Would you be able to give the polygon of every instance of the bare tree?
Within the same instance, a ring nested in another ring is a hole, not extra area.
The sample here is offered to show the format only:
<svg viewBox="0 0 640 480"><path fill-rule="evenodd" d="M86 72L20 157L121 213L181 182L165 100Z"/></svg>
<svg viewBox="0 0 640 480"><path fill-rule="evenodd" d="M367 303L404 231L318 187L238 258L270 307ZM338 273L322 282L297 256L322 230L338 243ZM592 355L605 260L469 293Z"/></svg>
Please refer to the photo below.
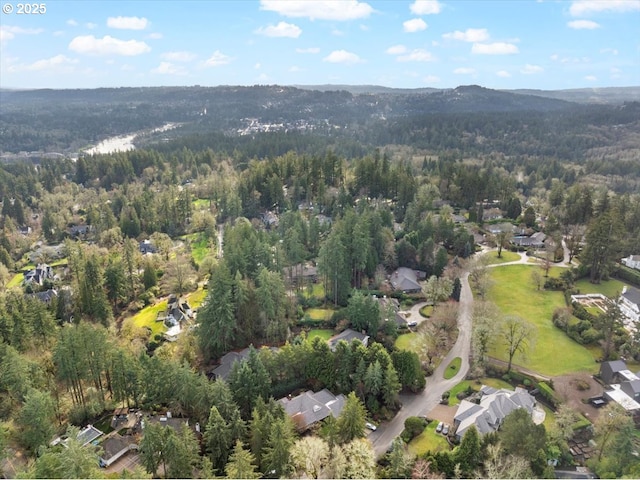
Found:
<svg viewBox="0 0 640 480"><path fill-rule="evenodd" d="M492 281L489 275L489 268L488 270L489 258L485 255L474 256L469 265L470 269L470 273L469 277L474 288L482 300L484 299L487 292L492 285Z"/></svg>
<svg viewBox="0 0 640 480"><path fill-rule="evenodd" d="M501 336L507 348L509 358L507 372L511 372L513 357L518 353L524 354L532 346L534 342L535 327L530 323L518 316L506 316L503 321L501 327Z"/></svg>

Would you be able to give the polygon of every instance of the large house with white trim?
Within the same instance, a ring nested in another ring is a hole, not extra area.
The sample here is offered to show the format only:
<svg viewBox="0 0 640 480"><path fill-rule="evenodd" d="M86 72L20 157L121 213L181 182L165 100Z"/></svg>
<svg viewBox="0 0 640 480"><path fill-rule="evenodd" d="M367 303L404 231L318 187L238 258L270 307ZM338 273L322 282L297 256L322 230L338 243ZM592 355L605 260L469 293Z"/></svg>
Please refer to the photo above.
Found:
<svg viewBox="0 0 640 480"><path fill-rule="evenodd" d="M640 320L640 289L625 286L619 299L619 306L622 313L630 321L624 324L632 328L637 328L637 325Z"/></svg>
<svg viewBox="0 0 640 480"><path fill-rule="evenodd" d="M628 267L633 269L640 270L640 255L629 255L628 257L621 259L621 263L622 263Z"/></svg>

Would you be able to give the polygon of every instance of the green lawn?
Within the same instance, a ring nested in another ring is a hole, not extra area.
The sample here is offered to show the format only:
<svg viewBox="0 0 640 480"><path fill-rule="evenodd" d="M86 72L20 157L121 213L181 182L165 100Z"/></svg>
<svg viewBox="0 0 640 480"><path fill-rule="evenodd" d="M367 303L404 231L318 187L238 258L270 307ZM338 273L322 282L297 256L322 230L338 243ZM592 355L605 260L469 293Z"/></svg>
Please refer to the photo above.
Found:
<svg viewBox="0 0 640 480"><path fill-rule="evenodd" d="M400 335L399 335L395 342L395 347L399 349L399 350L403 350L414 351L413 342L418 336L416 333L412 332Z"/></svg>
<svg viewBox="0 0 640 480"><path fill-rule="evenodd" d="M163 322L156 322L157 313L166 311L167 305L167 300L164 300L152 306L146 307L136 314L133 318L134 325L139 328L148 327L152 330L151 338L153 339L155 335L163 333L166 329Z"/></svg>
<svg viewBox="0 0 640 480"><path fill-rule="evenodd" d="M21 285L24 279L24 273L20 272L15 275L8 283L6 287L7 289L19 286Z"/></svg>
<svg viewBox="0 0 640 480"><path fill-rule="evenodd" d="M214 252L210 246L210 242L204 234L198 233L189 236L188 241L190 242L191 254L194 261L197 265L200 265L204 259L206 257Z"/></svg>
<svg viewBox="0 0 640 480"><path fill-rule="evenodd" d="M621 293L625 283L621 281L614 279L603 281L599 284L592 284L587 277L577 281L575 285L580 291L581 294L600 293L608 297L615 297Z"/></svg>
<svg viewBox="0 0 640 480"><path fill-rule="evenodd" d="M319 337L323 339L323 340L327 340L333 336L335 332L331 329L311 329L307 334L307 339L310 340L315 337Z"/></svg>
<svg viewBox="0 0 640 480"><path fill-rule="evenodd" d="M501 253L501 257L497 257L497 251L492 251L485 254L488 259L489 257L489 264L498 264L516 261L520 260L520 256L518 253L509 251L503 249Z"/></svg>
<svg viewBox="0 0 640 480"><path fill-rule="evenodd" d="M455 357L447 367L444 373L444 378L448 380L449 379L453 378L458 372L460 368L461 364L461 358L459 357Z"/></svg>
<svg viewBox="0 0 640 480"><path fill-rule="evenodd" d="M309 308L304 312L313 320L317 320L326 321L330 320L333 314L333 310L329 309L317 308Z"/></svg>
<svg viewBox="0 0 640 480"><path fill-rule="evenodd" d="M408 445L409 452L414 455L421 455L429 451L435 452L438 451L444 451L449 450L449 444L444 436L435 432L438 422L432 421L425 429L422 434L413 439Z"/></svg>
<svg viewBox="0 0 640 480"><path fill-rule="evenodd" d="M426 305L419 309L419 311L420 315L426 318L428 318L432 315L433 311L433 305Z"/></svg>
<svg viewBox="0 0 640 480"><path fill-rule="evenodd" d="M454 406L460 404L460 400L455 396L459 393L465 390L470 386L478 392L483 384L497 389L505 388L513 391L513 387L508 383L500 379L484 377L476 381L465 380L459 383L450 390L449 405Z"/></svg>
<svg viewBox="0 0 640 480"><path fill-rule="evenodd" d="M205 299L207 295L207 290L200 288L187 296L188 302L192 309L199 308Z"/></svg>
<svg viewBox="0 0 640 480"><path fill-rule="evenodd" d="M487 297L496 304L504 314L518 315L536 326L536 337L534 347L529 350L525 359L517 354L513 362L545 375L553 376L579 371L596 372L598 368L593 356L585 347L572 340L553 325L551 320L554 309L565 305L562 292L536 290L531 280L531 266L523 265L512 265L491 269L491 275L494 282ZM508 361L505 344L496 342L489 354ZM551 270L550 275L557 276L562 269L557 267Z"/></svg>
<svg viewBox="0 0 640 480"><path fill-rule="evenodd" d="M309 294L308 287L309 286L305 286L305 295L308 296L310 295L320 300L323 300L325 296L324 285L321 283L314 283L310 286L312 287L311 294Z"/></svg>
<svg viewBox="0 0 640 480"><path fill-rule="evenodd" d="M196 199L192 201L193 208L196 210L208 210L210 205L210 203L209 199Z"/></svg>

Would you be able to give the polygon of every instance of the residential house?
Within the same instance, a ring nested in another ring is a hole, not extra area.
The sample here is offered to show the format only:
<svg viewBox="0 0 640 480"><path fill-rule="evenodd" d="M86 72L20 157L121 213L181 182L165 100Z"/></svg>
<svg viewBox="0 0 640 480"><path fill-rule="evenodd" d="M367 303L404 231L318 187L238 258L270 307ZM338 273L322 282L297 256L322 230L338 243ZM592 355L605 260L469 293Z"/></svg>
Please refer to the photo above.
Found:
<svg viewBox="0 0 640 480"><path fill-rule="evenodd" d="M348 328L339 334L332 337L328 340L329 346L332 351L335 351L337 344L341 341L345 341L349 344L356 340L360 341L365 347L368 346L368 342L370 337L367 335Z"/></svg>
<svg viewBox="0 0 640 480"><path fill-rule="evenodd" d="M48 290L40 292L29 294L28 297L35 298L49 306L53 300L53 299L57 298L58 294L55 289L48 289Z"/></svg>
<svg viewBox="0 0 640 480"><path fill-rule="evenodd" d="M310 282L317 283L318 279L318 270L316 266L304 263L306 264L298 264L285 268L286 279L290 285L304 285Z"/></svg>
<svg viewBox="0 0 640 480"><path fill-rule="evenodd" d="M490 209L485 209L483 210L482 219L484 221L489 221L498 219L502 219L503 217L501 209L497 208L488 208Z"/></svg>
<svg viewBox="0 0 640 480"><path fill-rule="evenodd" d="M619 301L619 306L622 313L628 320L625 325L635 330L637 322L640 322L640 290L636 288L624 286Z"/></svg>
<svg viewBox="0 0 640 480"><path fill-rule="evenodd" d="M421 292L421 286L418 281L426 279L426 272L411 269L405 267L401 267L394 271L390 277L390 281L393 289L399 291L406 293L417 293Z"/></svg>
<svg viewBox="0 0 640 480"><path fill-rule="evenodd" d="M602 362L600 369L600 378L608 385L608 389L604 391L603 395L605 399L618 403L621 406L628 412L632 413L635 417L640 417L640 378L628 369L626 363L621 360Z"/></svg>
<svg viewBox="0 0 640 480"><path fill-rule="evenodd" d="M381 298L376 298L379 305L379 308L383 322L388 321L395 320L395 321L399 329L407 326L407 322L405 318L399 313L400 307L398 299L385 296Z"/></svg>
<svg viewBox="0 0 640 480"><path fill-rule="evenodd" d="M216 379L221 379L226 380L228 377L235 362L244 360L248 357L250 349L246 348L238 352L230 352L224 355L220 360L220 365L213 370L212 372Z"/></svg>
<svg viewBox="0 0 640 480"><path fill-rule="evenodd" d="M148 255L157 253L157 249L149 239L145 239L139 243L139 249L140 253L144 255Z"/></svg>
<svg viewBox="0 0 640 480"><path fill-rule="evenodd" d="M480 435L497 431L507 416L516 409L523 408L531 415L536 405L535 398L522 388L516 387L515 391L504 389L497 389L483 385L480 391L480 404L463 399L454 417L455 434L459 441L470 426L475 426Z"/></svg>
<svg viewBox="0 0 640 480"><path fill-rule="evenodd" d="M134 437L129 435L123 436L117 433L113 433L100 444L102 451L99 461L100 467L104 468L108 467L127 453L133 450L138 450L138 446Z"/></svg>
<svg viewBox="0 0 640 480"><path fill-rule="evenodd" d="M77 439L83 447L90 443L92 443L104 434L104 433L90 424L83 429L79 431L77 435ZM66 442L62 443L66 446Z"/></svg>
<svg viewBox="0 0 640 480"><path fill-rule="evenodd" d="M270 211L265 211L261 216L262 221L267 229L269 229L277 227L279 222L278 216L274 213Z"/></svg>
<svg viewBox="0 0 640 480"><path fill-rule="evenodd" d="M513 224L506 222L495 224L487 226L487 230L492 234L495 235L502 232L515 233L516 228Z"/></svg>
<svg viewBox="0 0 640 480"><path fill-rule="evenodd" d="M86 238L91 231L91 226L83 224L84 225L74 225L70 227L67 232L70 236L75 239L82 239Z"/></svg>
<svg viewBox="0 0 640 480"><path fill-rule="evenodd" d="M285 411L290 417L300 432L305 431L315 424L331 415L335 418L339 417L347 398L341 394L337 396L333 395L329 390L324 389L315 393L310 391L306 391L295 397L285 397L278 400L283 406Z"/></svg>
<svg viewBox="0 0 640 480"><path fill-rule="evenodd" d="M54 273L52 267L46 264L42 263L37 265L35 269L28 271L24 276L23 284L36 284L42 286L46 280L54 280Z"/></svg>
<svg viewBox="0 0 640 480"><path fill-rule="evenodd" d="M608 385L619 383L629 378L630 371L628 370L625 362L621 360L615 360L611 361L605 361L600 364L600 377L605 384Z"/></svg>
<svg viewBox="0 0 640 480"><path fill-rule="evenodd" d="M545 244L546 235L542 232L536 232L529 236L520 236L522 235L515 236L511 239L510 243L518 247L527 248L532 248L539 249L544 248Z"/></svg>
<svg viewBox="0 0 640 480"><path fill-rule="evenodd" d="M622 259L621 262L628 267L633 269L640 270L640 255L631 255L627 257Z"/></svg>

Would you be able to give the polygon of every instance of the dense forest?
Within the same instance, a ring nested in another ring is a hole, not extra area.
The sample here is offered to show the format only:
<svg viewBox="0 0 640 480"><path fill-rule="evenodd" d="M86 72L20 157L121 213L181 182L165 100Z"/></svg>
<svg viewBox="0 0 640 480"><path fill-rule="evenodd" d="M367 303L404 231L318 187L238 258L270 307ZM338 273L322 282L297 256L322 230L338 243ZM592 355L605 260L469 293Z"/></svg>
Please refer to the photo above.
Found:
<svg viewBox="0 0 640 480"><path fill-rule="evenodd" d="M392 422L404 399L430 388L428 378L456 340L461 281L467 271L481 307L490 282L477 244L516 250L506 232L491 233L490 227L503 222L528 235L541 231L551 240L539 255L546 268L563 256L562 242L579 263L560 277L538 278L538 288L571 294L582 277L596 284L615 276L637 285L638 277L618 263L621 258L637 254L640 235L640 103L589 105L471 87L427 93L377 93L321 92L274 86L171 89L107 89L91 91L2 92L2 152L63 150L63 158L14 157L0 165L0 340L0 459L22 458L9 474L39 478L92 478L106 475L97 462L101 447L81 446L76 429L110 419L115 408L135 409L147 418L170 411L194 428L158 429L149 419L143 436L137 435L139 462L132 477L327 478L546 478L554 472L548 460L572 463L569 444L576 418L567 405L552 401L553 426L534 425L528 415L509 415L498 433L481 436L472 428L452 449L411 455L404 443L425 430L426 419L409 416L403 433L379 459L366 438L370 423ZM640 338L629 333L614 315L599 315L577 309L553 313L557 333L599 352L603 359L640 359ZM589 464L600 476L638 477L633 419L611 408L592 426L601 451ZM287 415L280 399L325 389L345 399L342 413L307 431ZM108 136L148 129L167 122L184 124L170 132L142 137L136 150L98 155L75 154L80 147ZM411 332L406 324L394 322L394 302L406 309L425 300L431 305L429 321L416 330L422 345L416 352L397 347L398 336ZM473 339L473 376L480 378L493 368L486 361L493 325L509 324L489 307L474 313L474 323L487 328L485 340ZM180 337L171 339L161 318L174 297L189 304ZM389 278L399 267L420 271L425 280L420 291L408 293L393 289ZM291 124L303 120L315 128L237 133L249 116L264 122ZM341 333L348 327L368 340L330 344L313 330ZM214 375L226 354L245 351L244 360L234 362L224 380ZM49 444L56 435L66 435L66 448ZM509 378L514 350L507 370L496 372Z"/></svg>

